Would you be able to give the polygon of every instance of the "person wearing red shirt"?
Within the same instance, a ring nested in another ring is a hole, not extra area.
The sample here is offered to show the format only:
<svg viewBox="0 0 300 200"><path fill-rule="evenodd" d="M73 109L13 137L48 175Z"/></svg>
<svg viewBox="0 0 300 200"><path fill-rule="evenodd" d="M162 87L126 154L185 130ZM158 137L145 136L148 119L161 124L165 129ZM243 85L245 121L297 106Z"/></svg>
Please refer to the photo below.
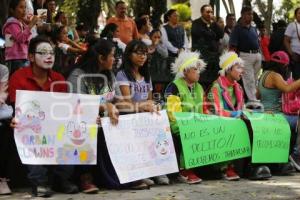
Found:
<svg viewBox="0 0 300 200"><path fill-rule="evenodd" d="M266 29L264 25L261 25L261 27L259 27L260 34L259 36L260 46L262 53L263 58L262 59L262 66L264 70L266 66L266 65L270 60L271 59L271 55L269 49L270 38L267 34Z"/></svg>
<svg viewBox="0 0 300 200"><path fill-rule="evenodd" d="M54 62L54 51L50 41L46 38L39 36L32 39L29 44L29 54L30 66L28 67L17 70L11 77L9 81L9 99L12 104L15 104L16 96L16 90L44 91L51 92L49 91L58 92L67 92L67 85L62 75L52 70ZM41 165L27 165L29 171L28 174L28 178L32 186L32 196L49 197L53 193L49 186L51 185L48 175L48 169L52 168L49 172L53 172L53 179L55 182L56 189L69 194L78 192L77 186L70 182L69 179L71 177L74 166L60 166L60 165L48 167ZM16 119L12 120L11 127L16 128L18 124Z"/></svg>

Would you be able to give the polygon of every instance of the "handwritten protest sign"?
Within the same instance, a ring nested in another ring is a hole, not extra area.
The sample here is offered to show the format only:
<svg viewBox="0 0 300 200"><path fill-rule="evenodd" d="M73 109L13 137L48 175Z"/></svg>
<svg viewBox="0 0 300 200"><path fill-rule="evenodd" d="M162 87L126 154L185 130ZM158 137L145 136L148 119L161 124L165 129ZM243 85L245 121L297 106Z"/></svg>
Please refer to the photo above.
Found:
<svg viewBox="0 0 300 200"><path fill-rule="evenodd" d="M18 125L14 131L14 135L19 155L23 164L47 164L51 165L60 164L96 164L97 140L97 130L96 119L98 115L99 100L99 96L64 93L25 91L17 90L15 110L15 116L18 121Z"/></svg>
<svg viewBox="0 0 300 200"><path fill-rule="evenodd" d="M239 119L228 118L211 115L206 115L193 113L177 112L175 115L179 128L181 141L182 142L184 159L185 168L190 168L207 165L250 156L251 152L250 142L247 129L245 123Z"/></svg>
<svg viewBox="0 0 300 200"><path fill-rule="evenodd" d="M290 141L290 136L291 136L289 124L283 115L279 114L254 113L253 113L245 112L244 113L250 121L253 131L252 163L286 163L288 160Z"/></svg>
<svg viewBox="0 0 300 200"><path fill-rule="evenodd" d="M177 172L178 168L173 142L170 130L170 127L166 111L161 111L160 115L148 113L143 113L124 115L119 116L119 121L118 125L114 126L111 124L109 118L103 118L102 125L110 157L117 174L121 183L126 183L145 178Z"/></svg>

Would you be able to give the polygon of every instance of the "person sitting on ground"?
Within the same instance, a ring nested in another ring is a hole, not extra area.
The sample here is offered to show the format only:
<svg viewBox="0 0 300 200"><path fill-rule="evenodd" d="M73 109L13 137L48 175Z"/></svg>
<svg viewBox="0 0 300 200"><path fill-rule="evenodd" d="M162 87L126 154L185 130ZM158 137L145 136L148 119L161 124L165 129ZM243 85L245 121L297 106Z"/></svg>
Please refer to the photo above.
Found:
<svg viewBox="0 0 300 200"><path fill-rule="evenodd" d="M149 57L149 70L152 82L153 82L154 94L158 94L153 98L157 98L157 102L161 100L161 96L163 93L164 89L168 83L168 79L167 81L166 78L162 77L162 74L167 74L168 70L165 68L167 68L167 64L168 52L167 47L162 43L161 38L162 35L160 30L158 29L153 29L149 35L152 42L151 46L148 47Z"/></svg>
<svg viewBox="0 0 300 200"><path fill-rule="evenodd" d="M114 53L115 51L114 44L107 40L103 39L98 39L95 44L90 46L87 53L82 58L68 78L70 85L69 92L94 95L100 95L102 96L99 109L99 113L104 117L104 113L107 113L111 120L112 124L116 124L118 119L118 111L114 104L115 103L120 100L121 93L119 87L116 83L116 79L112 71L114 60ZM94 178L98 173L101 181L106 182L103 180L111 180L110 174L116 174L110 160L102 128L98 128L97 157L97 166L77 166L80 176L80 185L83 193L97 193L99 190L94 183ZM94 77L89 76L91 74L98 75ZM97 173L92 174L92 170Z"/></svg>
<svg viewBox="0 0 300 200"><path fill-rule="evenodd" d="M175 80L168 85L165 91L166 101L167 99L166 106L168 113L171 126L171 130L173 135L175 147L179 161L180 169L178 180L185 183L192 184L199 183L203 180L195 174L193 170L186 170L184 167L181 145L178 126L172 112L188 112L203 113L204 92L202 86L198 82L200 77L200 73L205 69L206 65L200 58L199 60L200 54L195 52L182 51L179 55L173 64L171 69L172 73L176 75Z"/></svg>
<svg viewBox="0 0 300 200"><path fill-rule="evenodd" d="M65 80L62 75L52 70L54 62L54 50L51 41L46 38L38 35L37 37L30 40L29 47L29 54L30 66L28 67L19 69L10 77L9 84L9 100L11 104L15 104L16 100L16 91L19 90L38 91L53 92L67 92L67 84L62 84ZM50 187L53 184L54 189L61 192L69 194L78 193L78 188L70 180L74 167L71 165L58 165L54 166L34 165L27 165L28 171L28 178L32 187L32 196L50 197L53 193ZM14 118L11 123L11 127L14 128L18 127L18 119ZM53 176L53 181L52 183L48 177ZM61 84L55 84L55 82L59 82Z"/></svg>
<svg viewBox="0 0 300 200"><path fill-rule="evenodd" d="M267 69L263 73L259 81L258 90L258 95L263 105L266 112L278 113L282 113L282 106L281 97L283 93L292 92L296 91L300 89L300 80L297 80L290 84L288 84L286 80L288 76L288 72L289 56L283 51L276 51L271 55L270 62ZM300 148L298 140L298 135L297 124L299 123L297 115L290 115L284 114L290 126L292 134L292 145L293 149L291 150L290 159L296 169L300 171ZM289 163L281 167L285 172L292 171L291 167Z"/></svg>
<svg viewBox="0 0 300 200"><path fill-rule="evenodd" d="M219 73L220 74L217 80L213 84L208 93L207 98L208 103L207 108L210 113L226 117L234 117L236 118L242 116L242 110L244 106L244 96L243 91L241 87L238 82L242 77L244 66L243 67L244 61L234 52L226 52L220 57L220 61L219 65L221 69ZM253 165L246 160L244 160L247 165L246 172L248 174L248 178L255 180L262 179L266 179L271 177L270 171L268 167L264 165ZM226 167L224 171L223 177L227 180L238 180L239 176L236 171L231 161Z"/></svg>
<svg viewBox="0 0 300 200"><path fill-rule="evenodd" d="M54 70L59 72L63 74L66 78L67 77L72 69L72 67L74 64L77 56L86 52L86 48L81 47L80 45L73 41L68 38L67 33L67 29L65 26L57 25L55 26L54 26L52 31L51 36L53 42L56 46L55 51L55 57L56 62L54 66Z"/></svg>
<svg viewBox="0 0 300 200"><path fill-rule="evenodd" d="M104 39L109 40L114 43L115 47L115 52L114 57L115 55L115 61L113 66L113 70L115 74L116 74L120 67L122 62L122 57L126 47L126 44L121 41L119 37L120 37L120 33L119 28L115 23L110 23L105 26L100 35L100 37Z"/></svg>
<svg viewBox="0 0 300 200"><path fill-rule="evenodd" d="M60 11L59 11L54 18L55 24L56 24L60 26L65 26L67 30L67 37L71 40L75 42L78 42L79 41L79 37L77 31L73 28L70 26L68 18L64 12Z"/></svg>
<svg viewBox="0 0 300 200"><path fill-rule="evenodd" d="M0 195L7 195L12 193L7 183L10 179L7 179L8 161L11 156L8 152L9 148L9 138L11 138L6 136L11 134L9 130L8 132L8 127L6 121L6 120L11 118L12 116L13 110L11 106L9 106L5 103L8 96L8 90L7 92L8 86L9 71L8 68L4 65L0 65L0 134L0 154L1 158L0 163Z"/></svg>
<svg viewBox="0 0 300 200"><path fill-rule="evenodd" d="M150 46L152 43L151 38L150 40L149 33L151 32L152 26L149 19L144 17L142 18L140 18L135 21L139 34L139 39L144 42L147 46Z"/></svg>
<svg viewBox="0 0 300 200"><path fill-rule="evenodd" d="M149 72L147 55L148 53L148 48L145 43L139 40L133 40L127 44L123 58L123 62L119 72L118 73L116 78L120 86L120 89L125 102L133 105L133 109L127 111L127 113L148 112L158 112L158 107L152 99L152 84ZM169 178L165 175L154 177L155 182L158 184L165 185L169 184ZM143 179L141 185L145 184L149 186L153 185L154 181L151 179Z"/></svg>
<svg viewBox="0 0 300 200"><path fill-rule="evenodd" d="M221 70L219 73L220 75L216 81L212 85L207 96L207 99L209 103L208 106L209 111L214 114L227 117L241 117L242 111L244 105L243 90L237 81L240 81L243 71L243 59L239 58L237 54L233 52L225 52L220 58L220 66ZM239 176L236 172L232 163L226 165L223 176L227 180L239 180Z"/></svg>

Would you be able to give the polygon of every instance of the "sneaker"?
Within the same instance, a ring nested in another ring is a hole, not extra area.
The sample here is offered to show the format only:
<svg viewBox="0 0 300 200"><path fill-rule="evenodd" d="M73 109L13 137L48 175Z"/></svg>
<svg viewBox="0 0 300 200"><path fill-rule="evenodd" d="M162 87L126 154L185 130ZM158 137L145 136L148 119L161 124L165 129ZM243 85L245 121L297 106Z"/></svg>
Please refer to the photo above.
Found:
<svg viewBox="0 0 300 200"><path fill-rule="evenodd" d="M74 184L68 181L63 181L60 186L60 190L62 193L69 194L75 194L79 192L79 191L78 187Z"/></svg>
<svg viewBox="0 0 300 200"><path fill-rule="evenodd" d="M292 153L289 157L289 159L293 164L297 171L300 171L300 156L296 156L293 154Z"/></svg>
<svg viewBox="0 0 300 200"><path fill-rule="evenodd" d="M234 166L229 165L226 170L223 176L224 176L225 179L229 181L236 181L240 179L239 175L236 173L233 167Z"/></svg>
<svg viewBox="0 0 300 200"><path fill-rule="evenodd" d="M89 182L85 182L81 184L81 188L83 193L88 194L97 194L99 190L100 189L93 184L94 183Z"/></svg>
<svg viewBox="0 0 300 200"><path fill-rule="evenodd" d="M156 184L161 185L169 185L170 183L169 179L166 175L162 175L160 176L154 177L154 182L155 180Z"/></svg>
<svg viewBox="0 0 300 200"><path fill-rule="evenodd" d="M142 179L141 181L146 184L146 185L151 186L155 184L154 181L149 178L145 178L147 179Z"/></svg>
<svg viewBox="0 0 300 200"><path fill-rule="evenodd" d="M8 195L12 193L7 183L7 181L9 181L8 179L4 178L0 178L0 195Z"/></svg>
<svg viewBox="0 0 300 200"><path fill-rule="evenodd" d="M53 192L50 187L46 186L33 186L32 189L32 196L35 197L40 197L47 198L52 196L53 194Z"/></svg>
<svg viewBox="0 0 300 200"><path fill-rule="evenodd" d="M271 178L272 176L270 169L266 166L263 166L265 165L255 167L251 165L248 172L249 174L248 179L253 180L263 180Z"/></svg>
<svg viewBox="0 0 300 200"><path fill-rule="evenodd" d="M197 176L192 170L183 170L181 171L180 172L178 178L179 181L183 183L194 184L196 184L202 182L202 179Z"/></svg>
<svg viewBox="0 0 300 200"><path fill-rule="evenodd" d="M270 169L271 169L272 174L280 176L284 176L291 175L294 171L295 173L295 168L292 162L290 162L286 163L276 164L272 165Z"/></svg>
<svg viewBox="0 0 300 200"><path fill-rule="evenodd" d="M81 189L83 193L90 194L94 194L98 193L99 189L98 187L93 184L91 175L89 174L85 174L81 176Z"/></svg>
<svg viewBox="0 0 300 200"><path fill-rule="evenodd" d="M150 189L150 186L145 183L141 181L137 181L135 185L131 186L131 189L136 190L141 190Z"/></svg>

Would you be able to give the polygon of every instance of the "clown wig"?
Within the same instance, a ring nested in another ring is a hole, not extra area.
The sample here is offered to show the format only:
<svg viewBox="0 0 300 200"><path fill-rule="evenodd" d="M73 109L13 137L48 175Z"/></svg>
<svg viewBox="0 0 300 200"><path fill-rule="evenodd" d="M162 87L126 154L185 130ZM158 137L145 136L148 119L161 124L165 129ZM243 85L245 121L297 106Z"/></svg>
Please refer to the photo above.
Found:
<svg viewBox="0 0 300 200"><path fill-rule="evenodd" d="M184 71L189 69L190 68L198 68L199 72L201 72L205 70L206 64L203 60L198 57L200 57L200 53L198 52L194 52L184 51L182 52L181 52L175 61L172 65L171 69L172 73L176 75L175 79L179 78L183 78L184 76Z"/></svg>

